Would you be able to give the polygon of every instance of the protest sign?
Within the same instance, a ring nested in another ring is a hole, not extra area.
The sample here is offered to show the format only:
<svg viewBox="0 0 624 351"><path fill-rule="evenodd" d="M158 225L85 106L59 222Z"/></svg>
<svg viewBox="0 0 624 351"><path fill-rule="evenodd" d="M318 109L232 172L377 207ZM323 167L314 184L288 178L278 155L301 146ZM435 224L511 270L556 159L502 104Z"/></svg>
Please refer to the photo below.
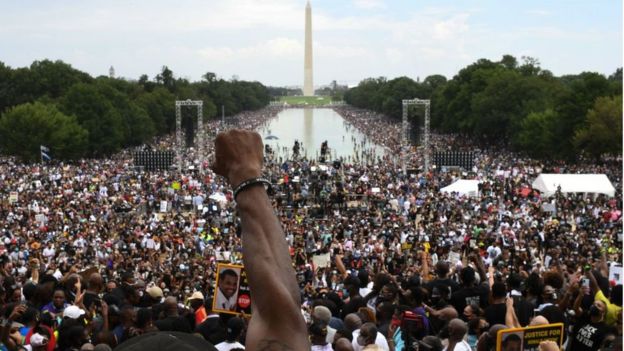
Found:
<svg viewBox="0 0 624 351"><path fill-rule="evenodd" d="M219 251L217 252L216 253L216 257L217 261L225 261L229 262L230 261L231 253L230 251Z"/></svg>
<svg viewBox="0 0 624 351"><path fill-rule="evenodd" d="M18 200L18 192L17 192L13 191L15 192L10 192L9 199L9 203L16 203Z"/></svg>
<svg viewBox="0 0 624 351"><path fill-rule="evenodd" d="M316 255L313 256L312 259L314 266L318 268L331 266L330 265L331 261L330 255L331 254L327 253L326 254Z"/></svg>
<svg viewBox="0 0 624 351"><path fill-rule="evenodd" d="M624 282L623 272L623 268L622 264L616 263L612 263L610 267L609 268L609 281L615 281L617 285L618 284L623 284Z"/></svg>
<svg viewBox="0 0 624 351"><path fill-rule="evenodd" d="M504 329L497 332L497 346L496 350L506 351L509 350L532 351L538 351L540 342L548 340L556 342L559 346L561 348L563 340L563 323L557 323L532 327Z"/></svg>
<svg viewBox="0 0 624 351"><path fill-rule="evenodd" d="M167 212L167 205L168 205L167 201L163 200L161 201L160 202L160 212Z"/></svg>
<svg viewBox="0 0 624 351"><path fill-rule="evenodd" d="M461 261L461 257L459 253L457 252L451 251L448 256L450 264L453 266L457 265L457 263Z"/></svg>
<svg viewBox="0 0 624 351"><path fill-rule="evenodd" d="M217 266L217 276L212 305L212 310L221 313L238 314L251 315L251 295L245 269L242 265L235 265L219 263Z"/></svg>

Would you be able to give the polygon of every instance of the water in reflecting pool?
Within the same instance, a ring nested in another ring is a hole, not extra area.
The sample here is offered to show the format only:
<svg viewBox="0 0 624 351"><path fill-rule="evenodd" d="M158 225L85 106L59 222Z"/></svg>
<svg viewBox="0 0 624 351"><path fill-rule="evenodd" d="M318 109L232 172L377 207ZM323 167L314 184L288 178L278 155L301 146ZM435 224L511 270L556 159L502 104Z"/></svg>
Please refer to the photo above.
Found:
<svg viewBox="0 0 624 351"><path fill-rule="evenodd" d="M302 148L301 155L310 158L316 158L320 152L322 142L327 141L333 158L353 159L357 154L361 159L362 151L374 151L376 156L383 156L385 149L372 143L367 137L345 121L340 115L330 108L310 108L308 109L287 109L281 112L277 116L262 127L257 131L262 135L264 143L269 145L282 156L292 155L292 150L295 140L300 141Z"/></svg>

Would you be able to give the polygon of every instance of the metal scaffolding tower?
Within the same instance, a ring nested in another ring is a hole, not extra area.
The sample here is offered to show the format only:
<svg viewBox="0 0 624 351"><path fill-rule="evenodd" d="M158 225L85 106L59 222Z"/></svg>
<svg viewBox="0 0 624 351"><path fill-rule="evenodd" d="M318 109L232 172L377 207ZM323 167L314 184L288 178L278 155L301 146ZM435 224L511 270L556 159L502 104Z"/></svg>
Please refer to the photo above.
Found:
<svg viewBox="0 0 624 351"><path fill-rule="evenodd" d="M175 134L176 140L176 144L175 148L176 154L176 162L178 167L178 171L182 172L182 153L183 145L182 147L181 108L183 106L197 106L197 121L196 144L199 162L199 172L203 173L204 156L205 132L203 125L203 101L199 100L192 100L188 99L186 100L176 100L176 130Z"/></svg>
<svg viewBox="0 0 624 351"><path fill-rule="evenodd" d="M430 99L424 100L415 98L417 99L404 99L402 102L402 135L401 144L402 170L405 175L407 171L407 161L409 146L409 130L408 113L410 105L425 105L424 133L423 142L424 164L424 169L426 173L429 169L430 161L429 143L430 135Z"/></svg>

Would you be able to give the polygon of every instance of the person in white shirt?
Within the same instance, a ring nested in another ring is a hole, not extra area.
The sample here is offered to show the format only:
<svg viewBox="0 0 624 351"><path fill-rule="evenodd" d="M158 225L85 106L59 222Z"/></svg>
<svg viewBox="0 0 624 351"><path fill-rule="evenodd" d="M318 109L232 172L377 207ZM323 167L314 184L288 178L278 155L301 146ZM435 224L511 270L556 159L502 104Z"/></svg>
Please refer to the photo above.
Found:
<svg viewBox="0 0 624 351"><path fill-rule="evenodd" d="M227 325L226 340L214 346L219 351L229 351L235 349L245 349L245 346L239 342L241 336L245 326L244 322L241 318L237 317L233 317L228 320Z"/></svg>
<svg viewBox="0 0 624 351"><path fill-rule="evenodd" d="M448 327L449 337L447 346L442 351L470 351L472 350L470 346L464 339L465 336L468 330L466 323L460 319L455 318L450 321Z"/></svg>
<svg viewBox="0 0 624 351"><path fill-rule="evenodd" d="M51 258L53 258L55 255L55 250L53 245L51 244L53 243L48 243L47 247L45 249L44 247L43 254L44 258L49 262Z"/></svg>
<svg viewBox="0 0 624 351"><path fill-rule="evenodd" d="M386 339L384 335L378 332L375 324L371 323L365 323L358 330L354 330L352 334L353 337L352 342L352 346L354 351L362 351L366 346L374 344L386 351L390 350Z"/></svg>
<svg viewBox="0 0 624 351"><path fill-rule="evenodd" d="M311 351L334 351L331 343L327 341L328 329L327 331L328 326L324 323L319 321L313 323L309 328L309 336L311 344Z"/></svg>

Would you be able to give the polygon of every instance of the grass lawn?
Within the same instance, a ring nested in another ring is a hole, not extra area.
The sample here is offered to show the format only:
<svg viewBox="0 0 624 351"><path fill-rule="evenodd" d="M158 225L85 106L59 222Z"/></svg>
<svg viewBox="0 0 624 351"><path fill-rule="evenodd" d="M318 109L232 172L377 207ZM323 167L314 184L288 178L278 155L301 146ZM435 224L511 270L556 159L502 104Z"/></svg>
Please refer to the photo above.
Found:
<svg viewBox="0 0 624 351"><path fill-rule="evenodd" d="M292 105L312 105L316 106L329 104L331 101L331 97L327 96L284 96L280 97L280 101L282 101Z"/></svg>

